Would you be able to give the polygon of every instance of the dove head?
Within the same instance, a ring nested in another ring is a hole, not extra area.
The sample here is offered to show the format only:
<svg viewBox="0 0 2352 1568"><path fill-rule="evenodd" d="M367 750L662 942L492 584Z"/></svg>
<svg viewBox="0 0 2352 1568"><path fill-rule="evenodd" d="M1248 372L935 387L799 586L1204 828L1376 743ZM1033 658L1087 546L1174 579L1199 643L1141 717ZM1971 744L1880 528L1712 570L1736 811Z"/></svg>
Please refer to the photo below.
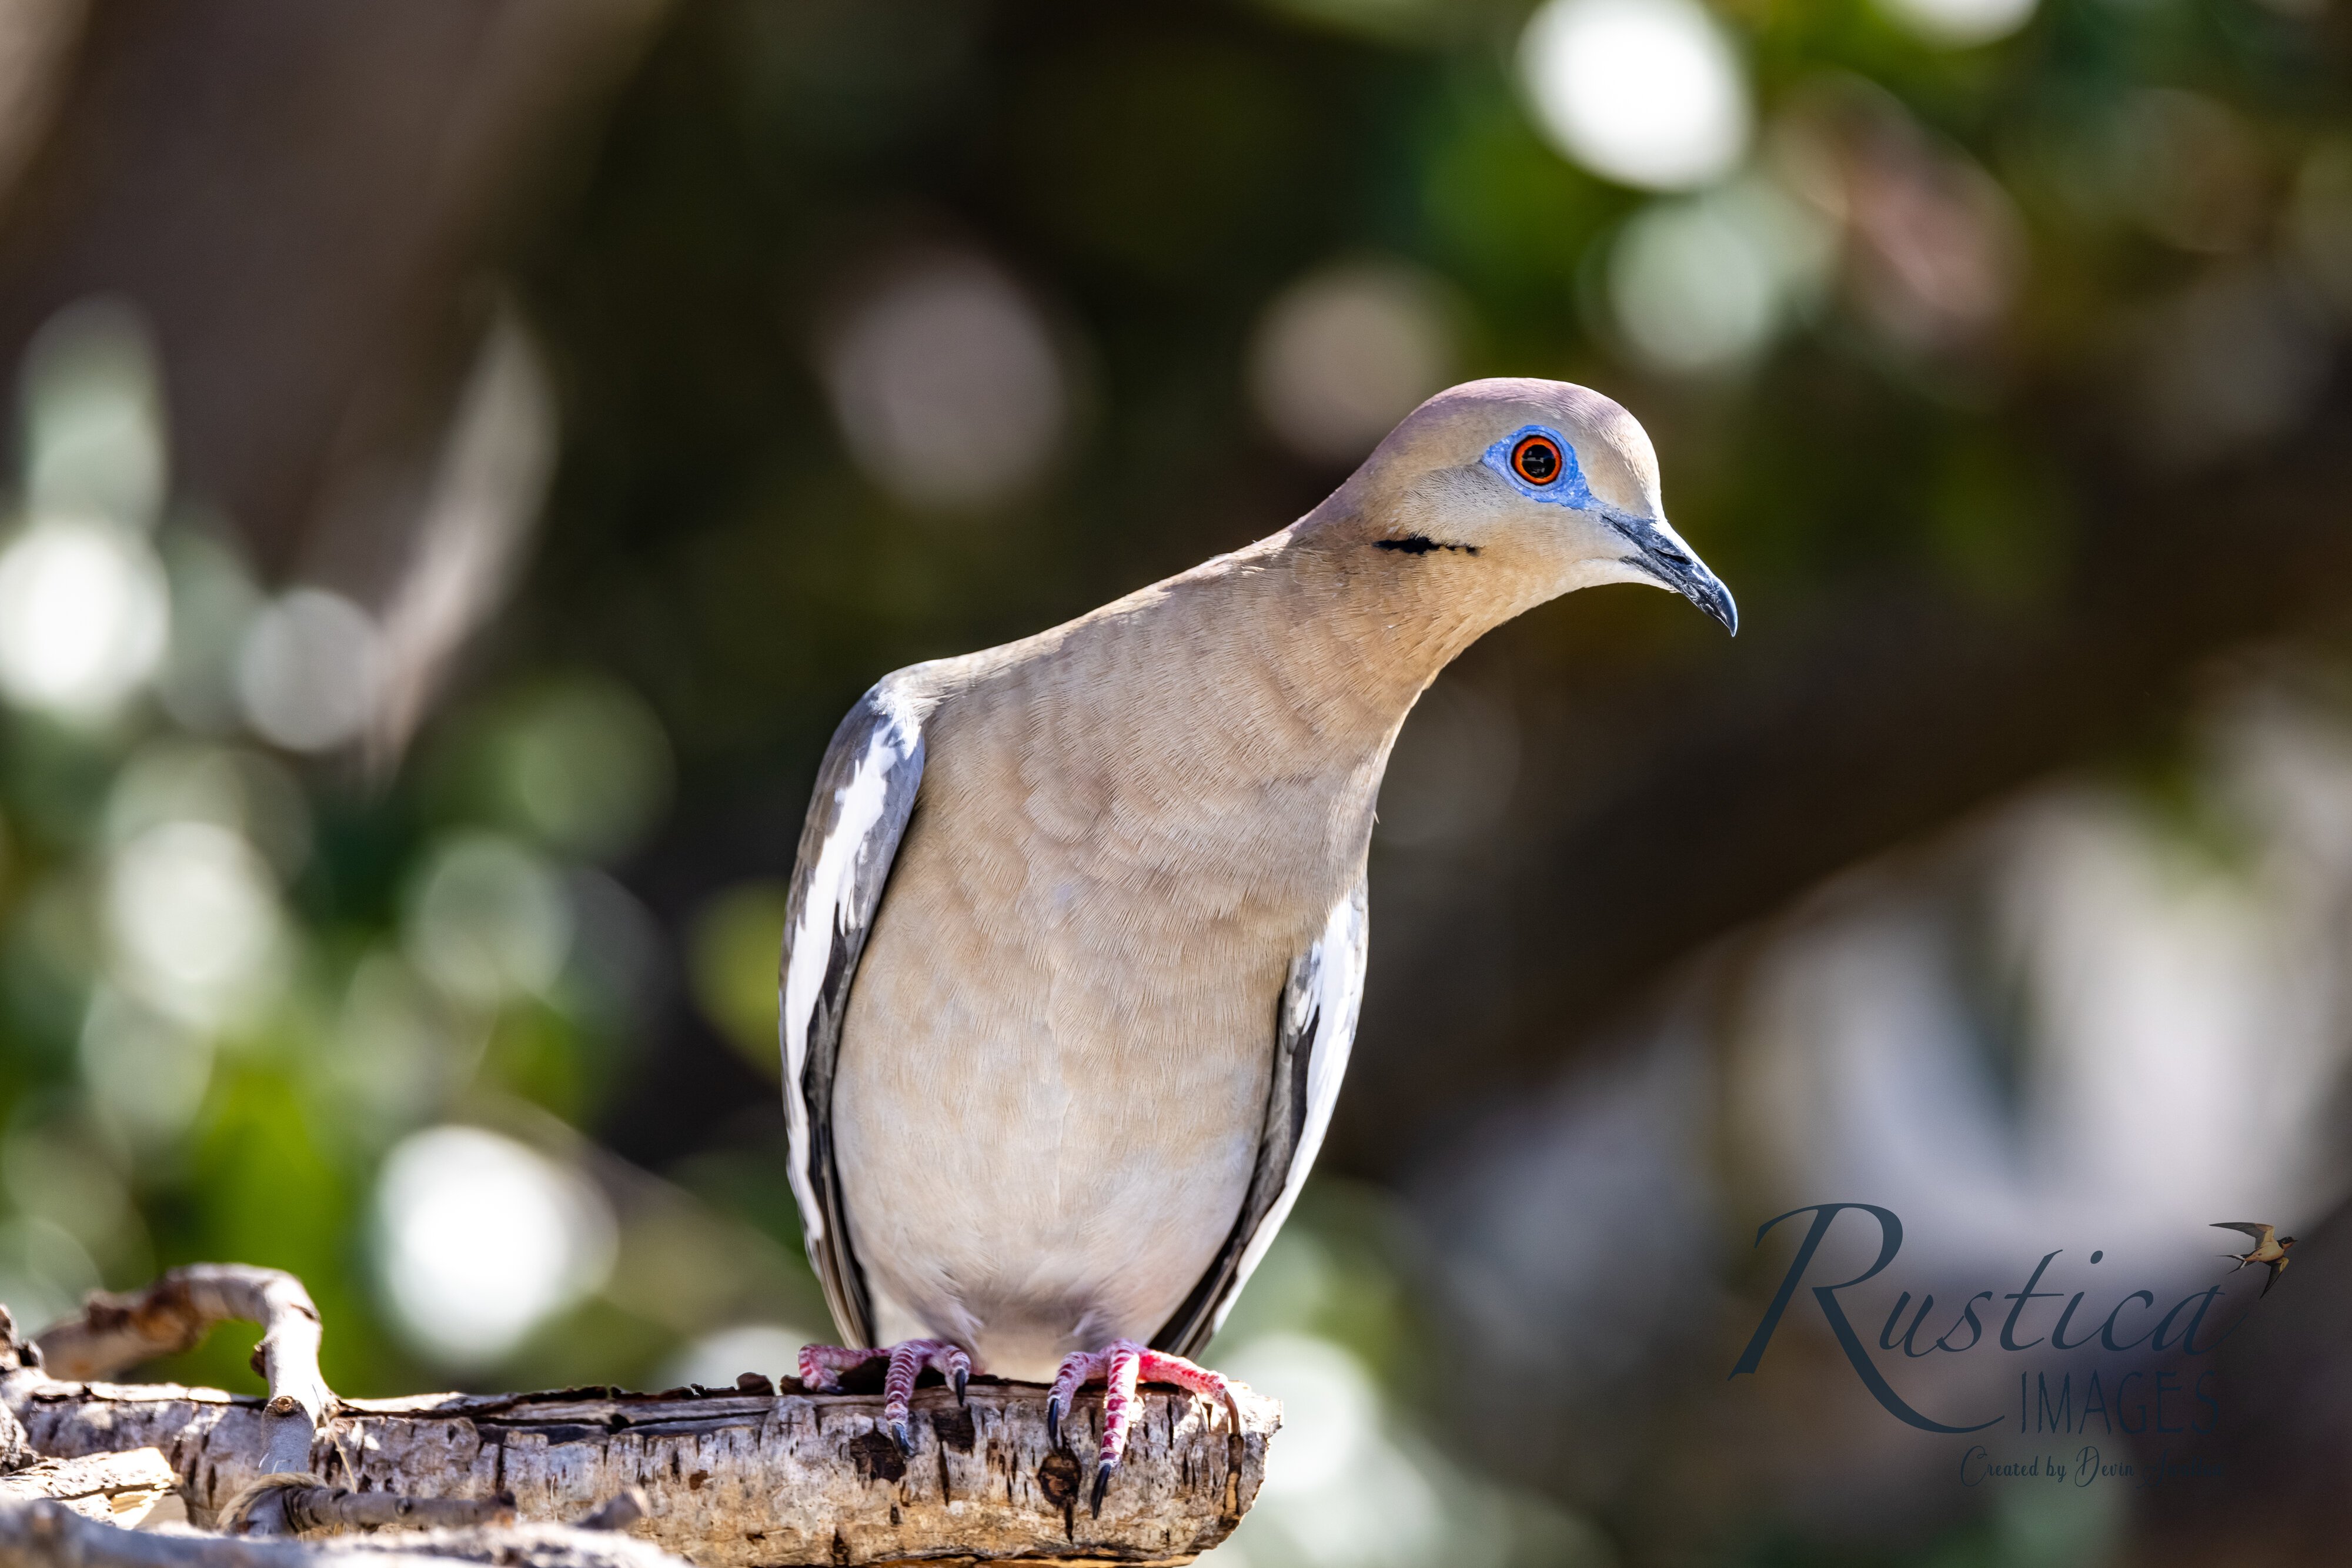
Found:
<svg viewBox="0 0 2352 1568"><path fill-rule="evenodd" d="M1443 572L1465 592L1491 594L1501 619L1560 593L1607 582L1640 582L1677 591L1735 632L1738 614L1731 594L1668 524L1662 506L1655 453L1639 422L1613 401L1581 386L1532 378L1471 382L1435 395L1405 418L1319 511L1329 515L1334 534L1358 548L1391 552L1420 570Z"/></svg>

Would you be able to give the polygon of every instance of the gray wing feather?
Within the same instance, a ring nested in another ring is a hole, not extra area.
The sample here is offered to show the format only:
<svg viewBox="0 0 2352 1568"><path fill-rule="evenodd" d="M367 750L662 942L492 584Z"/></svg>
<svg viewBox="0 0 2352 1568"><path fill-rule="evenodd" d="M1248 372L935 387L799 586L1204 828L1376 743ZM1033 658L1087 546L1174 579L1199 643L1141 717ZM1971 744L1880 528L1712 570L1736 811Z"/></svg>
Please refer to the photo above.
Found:
<svg viewBox="0 0 2352 1568"><path fill-rule="evenodd" d="M1191 1294L1153 1339L1154 1347L1191 1358L1217 1331L1296 1201L1328 1128L1357 1026L1368 955L1367 886L1361 868L1352 886L1332 909L1321 936L1292 964L1275 1017L1273 1068L1265 1123L1250 1184L1232 1232Z"/></svg>
<svg viewBox="0 0 2352 1568"><path fill-rule="evenodd" d="M2273 1225L2257 1222L2216 1222L2209 1228L2227 1228L2242 1232L2252 1238L2258 1243L2265 1242L2272 1239L2274 1229Z"/></svg>
<svg viewBox="0 0 2352 1568"><path fill-rule="evenodd" d="M790 890L780 977L780 1023L793 1187L801 1210L808 1254L845 1343L862 1346L873 1343L874 1322L868 1291L847 1231L832 1140L832 1095L844 1017L862 951L880 906L897 852L915 807L925 761L920 713L901 689L902 672L877 683L841 722L821 764Z"/></svg>

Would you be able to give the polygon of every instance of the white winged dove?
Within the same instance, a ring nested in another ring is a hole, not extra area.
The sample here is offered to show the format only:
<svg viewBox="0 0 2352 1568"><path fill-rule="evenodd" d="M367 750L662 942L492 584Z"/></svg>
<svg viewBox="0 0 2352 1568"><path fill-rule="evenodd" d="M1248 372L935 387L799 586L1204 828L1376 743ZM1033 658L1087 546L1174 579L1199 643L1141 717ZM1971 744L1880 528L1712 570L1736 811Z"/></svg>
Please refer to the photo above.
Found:
<svg viewBox="0 0 2352 1568"><path fill-rule="evenodd" d="M908 1396L926 1366L962 1386L972 1368L1055 1382L1049 1419L1091 1378L1108 1385L1094 1506L1122 1452L1138 1377L1223 1396L1226 1381L1187 1360L1213 1333L1288 1212L1327 1130L1356 1024L1366 961L1366 862L1375 797L1393 740L1420 692L1480 634L1540 602L1594 583L1643 582L1672 588L1736 631L1733 598L1664 521L1653 447L1636 420L1606 397L1564 382L1494 379L1451 389L1412 413L1332 497L1289 528L1034 637L887 675L845 718L823 759L790 893L780 1019L794 1186L811 1259L847 1349L812 1345L801 1355L803 1381L830 1389L839 1371L887 1354L886 1419L905 1446Z"/></svg>

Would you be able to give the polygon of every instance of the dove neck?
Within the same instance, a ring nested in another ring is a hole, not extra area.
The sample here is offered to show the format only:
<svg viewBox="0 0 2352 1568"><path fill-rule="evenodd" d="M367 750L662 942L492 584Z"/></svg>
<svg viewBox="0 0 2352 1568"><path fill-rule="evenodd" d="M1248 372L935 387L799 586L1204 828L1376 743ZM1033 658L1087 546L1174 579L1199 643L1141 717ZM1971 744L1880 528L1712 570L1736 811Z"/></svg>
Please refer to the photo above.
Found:
<svg viewBox="0 0 2352 1568"><path fill-rule="evenodd" d="M1226 558L1237 578L1233 586L1249 604L1238 622L1251 628L1247 648L1234 649L1254 675L1279 692L1276 706L1329 742L1361 745L1381 755L1421 693L1451 661L1508 613L1495 614L1490 594L1467 591L1474 583L1459 569L1469 558L1442 562L1302 536L1294 529Z"/></svg>
<svg viewBox="0 0 2352 1568"><path fill-rule="evenodd" d="M1477 550L1424 538L1396 539L1394 532L1351 517L1329 521L1312 517L1273 539L1285 570L1268 574L1283 602L1274 610L1295 661L1361 700L1369 718L1393 726L1440 672L1486 632L1552 594L1507 565Z"/></svg>

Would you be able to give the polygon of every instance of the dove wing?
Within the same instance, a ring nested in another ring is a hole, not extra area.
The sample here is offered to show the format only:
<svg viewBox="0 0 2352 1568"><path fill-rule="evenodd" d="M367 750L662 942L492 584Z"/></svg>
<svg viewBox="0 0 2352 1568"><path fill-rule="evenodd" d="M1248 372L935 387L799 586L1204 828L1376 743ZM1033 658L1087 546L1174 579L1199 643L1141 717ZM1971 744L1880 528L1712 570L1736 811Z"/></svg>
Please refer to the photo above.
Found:
<svg viewBox="0 0 2352 1568"><path fill-rule="evenodd" d="M1367 885L1361 868L1351 888L1333 905L1320 936L1292 964L1276 1011L1267 1110L1253 1176L1233 1230L1191 1295L1153 1338L1153 1347L1192 1358L1214 1333L1291 1210L1328 1129L1357 1027L1368 956Z"/></svg>
<svg viewBox="0 0 2352 1568"><path fill-rule="evenodd" d="M846 1228L832 1137L833 1082L850 989L902 838L914 810L924 765L921 714L903 691L904 670L876 685L841 722L820 766L790 890L782 952L780 1024L793 1188L802 1215L806 1249L845 1343L874 1343L871 1300Z"/></svg>

